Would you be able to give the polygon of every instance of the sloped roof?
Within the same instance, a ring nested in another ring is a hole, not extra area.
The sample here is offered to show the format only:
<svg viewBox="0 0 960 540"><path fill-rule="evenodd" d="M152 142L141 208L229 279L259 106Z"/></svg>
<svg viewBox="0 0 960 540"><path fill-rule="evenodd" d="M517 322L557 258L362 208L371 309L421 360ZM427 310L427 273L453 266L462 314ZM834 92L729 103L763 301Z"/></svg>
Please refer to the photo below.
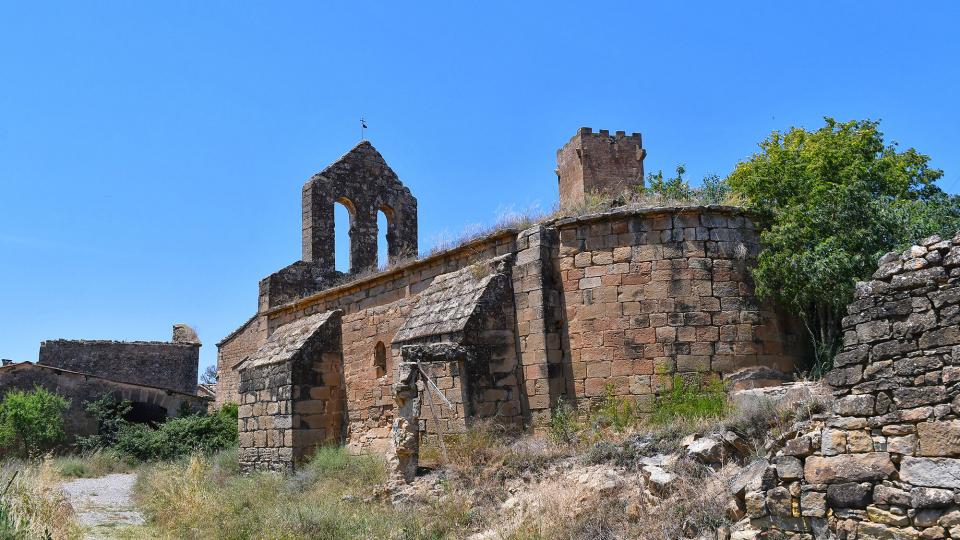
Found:
<svg viewBox="0 0 960 540"><path fill-rule="evenodd" d="M420 294L416 303L402 326L396 334L393 341L398 343L431 336L461 332L465 329L471 317L477 309L484 294L495 279L505 277L503 263L511 256L505 255L488 261L475 264L453 272L437 276L430 285Z"/></svg>
<svg viewBox="0 0 960 540"><path fill-rule="evenodd" d="M264 345L243 362L242 370L247 368L285 362L292 359L296 355L312 336L316 334L338 311L329 311L308 316L283 325L274 331L269 337Z"/></svg>

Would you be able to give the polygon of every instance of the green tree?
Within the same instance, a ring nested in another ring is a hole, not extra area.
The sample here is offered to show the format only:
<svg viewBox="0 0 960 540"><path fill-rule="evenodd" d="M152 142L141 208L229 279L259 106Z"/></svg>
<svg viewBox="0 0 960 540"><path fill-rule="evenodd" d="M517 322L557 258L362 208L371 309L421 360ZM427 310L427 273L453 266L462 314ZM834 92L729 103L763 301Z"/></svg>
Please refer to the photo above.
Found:
<svg viewBox="0 0 960 540"><path fill-rule="evenodd" d="M643 193L645 194L658 196L667 201L688 201L693 198L694 192L687 181L683 177L686 171L684 165L677 165L676 170L676 176L665 179L662 170L655 173L648 174L646 181L646 186L642 188Z"/></svg>
<svg viewBox="0 0 960 540"><path fill-rule="evenodd" d="M63 442L65 437L63 414L69 406L69 401L63 397L38 386L33 391L14 390L7 392L0 404L0 447L5 453L33 459L39 457Z"/></svg>
<svg viewBox="0 0 960 540"><path fill-rule="evenodd" d="M825 125L814 132L795 127L784 133L775 131L759 145L761 151L738 165L727 179L732 188L765 222L760 239L764 247L753 273L759 296L778 301L804 320L814 347L813 373L817 375L828 369L839 344L840 320L853 296L855 281L867 279L876 268L878 258L889 250L901 248L923 237L934 234L951 235L960 229L960 202L956 196L947 195L935 185L943 172L929 167L929 157L911 149L899 151L896 144L885 144L877 122L869 120L842 122L825 117Z"/></svg>

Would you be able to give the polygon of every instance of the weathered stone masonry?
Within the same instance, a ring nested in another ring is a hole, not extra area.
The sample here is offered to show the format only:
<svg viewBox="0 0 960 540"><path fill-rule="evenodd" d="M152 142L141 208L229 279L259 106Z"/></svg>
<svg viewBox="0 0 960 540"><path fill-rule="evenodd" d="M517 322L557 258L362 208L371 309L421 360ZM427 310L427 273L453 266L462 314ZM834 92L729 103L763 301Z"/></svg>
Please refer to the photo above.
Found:
<svg viewBox="0 0 960 540"><path fill-rule="evenodd" d="M273 333L262 348L239 368L241 403L239 409L240 448L238 459L244 469L258 468L278 470L289 469L293 463L322 445L342 440L344 402L340 347L341 311L332 311L303 318Z"/></svg>
<svg viewBox="0 0 960 540"><path fill-rule="evenodd" d="M413 199L371 145L365 142L306 183L304 191L304 260L262 282L258 314L219 344L220 396L237 396L236 385L257 377L251 358L270 366L294 364L269 358L305 353L271 351L272 337L311 317L342 311L338 346L343 400L341 431L327 424L324 441L345 443L355 451L386 452L394 421L394 378L399 367L415 363L437 383L432 411L423 377L414 377L419 397L401 399L419 410L409 412L421 434L463 430L475 419L490 418L511 429L525 429L545 421L560 398L583 406L612 387L614 393L645 403L676 373L715 377L746 366L763 365L789 372L803 352L799 332L773 309L756 301L747 271L759 250L752 220L739 209L724 207L670 208L622 211L546 222L524 230L504 230L423 259L402 263L386 271L330 287L322 269L332 267L333 236L324 213L343 193L352 193L354 208L377 208L382 201L389 204L397 221L391 237L406 249L415 247L416 207ZM642 150L639 137L582 131L558 153L566 162L558 164L562 204L576 204L586 189L642 186ZM242 439L242 448L259 450L244 466L283 469L296 460L294 442L266 431L259 440ZM240 392L259 433L263 416L288 414L270 406L280 387L274 393ZM369 267L375 242L350 253L356 266ZM352 245L359 238L374 238L366 227L352 228ZM361 197L350 191L364 185ZM262 398L267 405L252 412Z"/></svg>
<svg viewBox="0 0 960 540"><path fill-rule="evenodd" d="M110 395L117 399L130 401L131 409L125 418L135 422L157 422L185 413L192 413L207 410L210 400L199 395L197 382L200 340L188 325L173 325L172 342L89 340L49 340L41 343L38 362L5 363L0 369L0 393L15 389L30 390L39 386L70 399L70 410L65 416L65 430L69 438L97 433L97 420L85 410L85 403Z"/></svg>
<svg viewBox="0 0 960 540"><path fill-rule="evenodd" d="M775 471L767 475L768 481L746 493L746 510L758 526L793 532L816 532L821 538L833 534L842 539L927 539L960 538L960 234L948 241L933 236L903 252L884 255L872 280L858 285L855 301L847 307L849 315L843 319L844 346L827 378L837 398L831 414L818 426L788 441L775 459Z"/></svg>
<svg viewBox="0 0 960 540"><path fill-rule="evenodd" d="M196 394L200 342L193 330L183 325L176 325L173 332L174 340L170 342L87 340L49 340L41 343L38 364L47 366L96 375L118 381L173 389L186 393Z"/></svg>

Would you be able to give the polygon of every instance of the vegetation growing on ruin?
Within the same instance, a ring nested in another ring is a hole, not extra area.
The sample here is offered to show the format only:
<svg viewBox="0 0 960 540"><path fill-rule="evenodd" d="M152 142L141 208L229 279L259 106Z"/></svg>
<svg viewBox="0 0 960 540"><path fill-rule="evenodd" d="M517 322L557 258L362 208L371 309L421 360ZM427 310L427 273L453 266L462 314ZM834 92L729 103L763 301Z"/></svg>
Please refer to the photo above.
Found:
<svg viewBox="0 0 960 540"><path fill-rule="evenodd" d="M760 152L738 165L728 179L732 189L743 197L748 207L760 214L767 222L761 234L762 251L753 273L759 295L776 300L805 321L817 355L811 369L815 376L828 370L840 341L840 320L853 296L855 281L869 279L882 253L906 246L934 233L951 237L960 227L960 197L948 195L934 184L944 173L929 166L929 157L911 148L904 150L885 142L878 123L870 120L839 122L826 117L824 127L811 131L795 127L783 133L776 131L760 143Z"/></svg>
<svg viewBox="0 0 960 540"><path fill-rule="evenodd" d="M654 411L650 420L656 424L665 424L678 420L696 420L722 417L727 409L727 401L726 390L722 381L718 379L703 381L698 378L688 380L676 374L672 377L669 389L663 392L656 398Z"/></svg>
<svg viewBox="0 0 960 540"><path fill-rule="evenodd" d="M644 500L632 486L614 489L600 486L614 473L628 477L639 473L646 457L679 449L681 440L693 433L721 433L732 429L758 454L771 437L790 429L791 423L818 410L815 406L781 410L764 401L742 409L715 407L716 387L705 384L674 385L678 393L709 405L664 415L665 423L652 423L642 414L626 413L639 410L638 404L607 396L579 410L569 404L557 406L562 412L548 428L549 434L510 435L490 421L476 422L464 433L446 435L443 446L435 439L425 439L420 463L433 470L417 481L424 487L409 486L398 492L385 490L388 477L379 456L351 456L342 448L324 448L293 474L255 473L246 477L238 474L235 453L222 453L148 465L142 471L137 488L137 500L158 532L177 538L462 538L489 530L506 539L669 538L695 537L731 523L724 480L726 472L683 458L669 469L676 479L656 500Z"/></svg>

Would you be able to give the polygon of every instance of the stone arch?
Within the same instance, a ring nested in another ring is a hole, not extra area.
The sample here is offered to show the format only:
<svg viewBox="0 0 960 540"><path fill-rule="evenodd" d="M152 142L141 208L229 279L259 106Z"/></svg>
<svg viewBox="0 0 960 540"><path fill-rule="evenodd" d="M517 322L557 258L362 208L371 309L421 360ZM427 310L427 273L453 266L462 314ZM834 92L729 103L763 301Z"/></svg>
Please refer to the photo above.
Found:
<svg viewBox="0 0 960 540"><path fill-rule="evenodd" d="M378 266L381 267L395 263L398 258L398 248L396 240L396 227L395 212L392 207L382 202L377 209L378 217L377 222L379 230L379 214L383 214L386 225L386 231L377 230L377 238L378 242L383 237L386 241L386 252L387 256L385 260L379 260L379 254L380 250L378 245Z"/></svg>
<svg viewBox="0 0 960 540"><path fill-rule="evenodd" d="M336 219L336 205L339 205L346 209L348 216L347 244L348 248L348 252L343 260L336 254L336 247L334 249L334 261L347 260L347 269L351 272L356 270L354 257L357 251L356 244L359 240L356 233L357 210L355 204L347 197L341 196L334 199L334 217L331 238L335 247L338 239L343 233L338 230Z"/></svg>
<svg viewBox="0 0 960 540"><path fill-rule="evenodd" d="M169 415L169 411L163 406L158 404L140 401L132 401L129 412L123 417L128 421L136 423L143 423L155 426L165 421Z"/></svg>

